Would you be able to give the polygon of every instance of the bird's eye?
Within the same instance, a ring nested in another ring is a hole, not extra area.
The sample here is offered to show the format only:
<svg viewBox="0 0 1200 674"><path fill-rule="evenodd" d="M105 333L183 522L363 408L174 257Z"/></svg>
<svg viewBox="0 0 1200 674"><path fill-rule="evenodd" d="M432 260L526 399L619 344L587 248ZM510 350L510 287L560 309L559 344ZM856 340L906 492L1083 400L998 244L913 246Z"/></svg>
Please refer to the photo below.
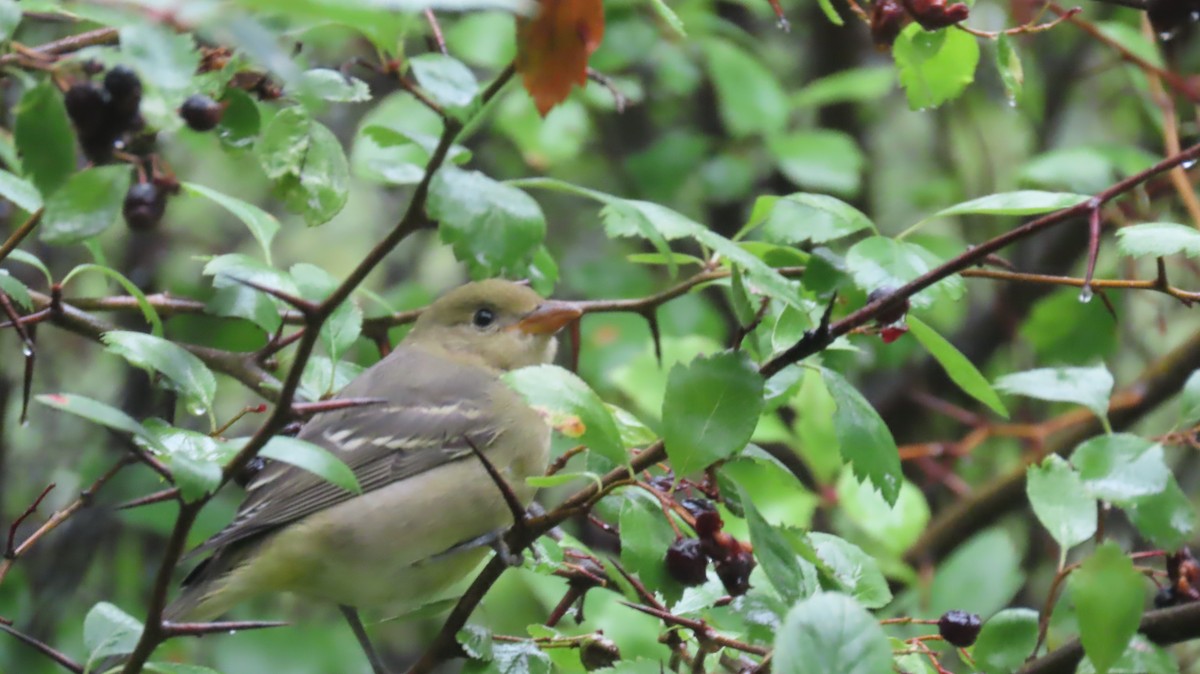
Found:
<svg viewBox="0 0 1200 674"><path fill-rule="evenodd" d="M479 308L474 314L472 320L474 325L479 328L485 328L491 325L495 319L495 314L490 308Z"/></svg>

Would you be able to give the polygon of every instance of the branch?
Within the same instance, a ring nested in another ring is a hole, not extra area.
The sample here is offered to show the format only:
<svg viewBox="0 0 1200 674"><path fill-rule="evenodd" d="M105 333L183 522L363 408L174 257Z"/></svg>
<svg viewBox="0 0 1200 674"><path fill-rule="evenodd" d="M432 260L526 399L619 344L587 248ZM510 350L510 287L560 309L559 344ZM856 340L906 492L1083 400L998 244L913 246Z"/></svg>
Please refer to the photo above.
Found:
<svg viewBox="0 0 1200 674"><path fill-rule="evenodd" d="M1158 645L1168 645L1200 638L1200 602L1194 602L1181 606L1145 612L1137 630ZM1033 661L1020 670L1018 674L1073 674L1084 654L1080 642L1076 639Z"/></svg>

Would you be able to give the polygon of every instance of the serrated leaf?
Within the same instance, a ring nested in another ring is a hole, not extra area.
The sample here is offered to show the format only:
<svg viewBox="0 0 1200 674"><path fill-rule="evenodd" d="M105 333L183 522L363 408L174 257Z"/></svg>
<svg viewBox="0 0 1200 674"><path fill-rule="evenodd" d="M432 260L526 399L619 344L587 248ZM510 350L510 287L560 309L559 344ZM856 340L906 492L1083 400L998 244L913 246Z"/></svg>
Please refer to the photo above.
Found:
<svg viewBox="0 0 1200 674"><path fill-rule="evenodd" d="M430 217L438 222L441 239L453 247L456 257L467 264L476 278L495 276L528 264L545 238L546 230L545 218L538 203L520 189L499 182L479 172L461 170L454 167L445 167L437 172L431 184L427 210Z"/></svg>
<svg viewBox="0 0 1200 674"><path fill-rule="evenodd" d="M822 243L839 239L865 229L874 230L874 225L868 217L856 208L834 197L822 194L795 193L784 197L762 196L756 201L747 229L761 226L761 235L766 240L778 243L797 244L807 241Z"/></svg>
<svg viewBox="0 0 1200 674"><path fill-rule="evenodd" d="M947 340L915 316L910 315L906 318L909 330L937 361L952 381L964 391L987 406L999 415L1007 419L1008 412L989 382L967 358Z"/></svg>
<svg viewBox="0 0 1200 674"><path fill-rule="evenodd" d="M852 468L859 480L869 480L889 505L895 505L901 488L902 476L897 446L893 437L883 420L867 400L841 374L821 367L822 378L836 405L834 417L834 427L842 457Z"/></svg>
<svg viewBox="0 0 1200 674"><path fill-rule="evenodd" d="M1123 227L1117 230L1118 247L1123 254L1135 257L1159 257L1182 253L1191 259L1200 255L1200 232L1196 228L1174 223L1156 222Z"/></svg>
<svg viewBox="0 0 1200 674"><path fill-rule="evenodd" d="M941 264L941 260L928 250L916 244L881 236L872 236L856 243L846 254L845 265L857 285L867 293L884 288L898 288L924 274ZM941 293L953 300L962 296L964 287L961 278L953 276L936 283L932 288L918 293L910 298L914 307L926 307L934 302L934 294Z"/></svg>
<svg viewBox="0 0 1200 674"><path fill-rule="evenodd" d="M21 157L23 174L35 185L43 198L47 198L63 185L76 168L74 133L60 92L49 79L26 91L17 103L13 112L15 120L13 139L17 151Z"/></svg>
<svg viewBox="0 0 1200 674"><path fill-rule="evenodd" d="M503 375L504 380L532 406L550 411L550 424L557 428L577 433L576 437L592 451L619 465L627 463L629 459L613 416L598 395L579 377L560 367L553 365L540 365L516 370Z"/></svg>
<svg viewBox="0 0 1200 674"><path fill-rule="evenodd" d="M1035 646L1038 633L1038 613L1032 609L1022 608L1013 608L1001 611L985 622L974 647L973 656L979 669L990 674L1012 674L1022 667Z"/></svg>
<svg viewBox="0 0 1200 674"><path fill-rule="evenodd" d="M33 310L33 302L28 290L24 283L12 276L5 270L0 270L0 291L9 296L18 305L27 311Z"/></svg>
<svg viewBox="0 0 1200 674"><path fill-rule="evenodd" d="M1197 527L1197 517L1196 508L1180 487L1174 476L1170 476L1165 489L1158 493L1136 499L1124 508L1131 522L1143 536L1155 546L1167 550L1176 550L1188 544Z"/></svg>
<svg viewBox="0 0 1200 674"><path fill-rule="evenodd" d="M1031 465L1027 471L1026 489L1030 503L1039 520L1061 547L1065 556L1066 550L1090 538L1096 531L1098 515L1096 499L1087 492L1079 475L1058 455L1050 455L1038 466Z"/></svg>
<svg viewBox="0 0 1200 674"><path fill-rule="evenodd" d="M199 358L180 346L162 338L138 332L124 331L110 331L102 334L102 340L111 352L124 358L135 366L159 372L167 379L170 388L180 393L191 414L203 414L211 408L215 397L216 387L215 376Z"/></svg>
<svg viewBox="0 0 1200 674"><path fill-rule="evenodd" d="M620 562L631 572L635 574L653 591L662 592L673 599L681 595L683 588L668 572L665 561L668 548L676 537L659 502L633 489L621 505L618 522L621 540Z"/></svg>
<svg viewBox="0 0 1200 674"><path fill-rule="evenodd" d="M874 558L855 545L837 536L821 532L810 532L809 538L816 555L829 571L841 591L855 598L866 608L879 608L888 604L892 598L888 583Z"/></svg>
<svg viewBox="0 0 1200 674"><path fill-rule="evenodd" d="M0 196L26 212L32 213L42 207L43 203L41 193L32 183L5 170L0 170Z"/></svg>
<svg viewBox="0 0 1200 674"><path fill-rule="evenodd" d="M1093 496L1120 505L1125 505L1136 499L1161 493L1167 486L1171 473L1164 460L1162 446L1135 435L1120 433L1095 437L1079 445L1069 459L1079 472L1084 485Z"/></svg>
<svg viewBox="0 0 1200 674"><path fill-rule="evenodd" d="M1124 651L1137 630L1145 599L1142 576L1117 544L1107 541L1067 579L1075 607L1083 648L1098 674L1106 674Z"/></svg>
<svg viewBox="0 0 1200 674"><path fill-rule="evenodd" d="M980 56L977 38L963 31L949 29L925 32L915 22L903 30L893 45L893 53L901 85L905 91L911 109L922 110L938 106L959 96L973 80Z"/></svg>
<svg viewBox="0 0 1200 674"><path fill-rule="evenodd" d="M84 619L84 642L89 651L88 662L93 663L111 656L131 653L139 640L143 629L142 623L113 604L101 601L90 609Z"/></svg>
<svg viewBox="0 0 1200 674"><path fill-rule="evenodd" d="M205 197L223 207L244 223L261 247L267 264L271 264L270 248L273 239L280 229L280 224L274 216L255 205L198 184L185 182L181 184L185 190L193 194Z"/></svg>
<svg viewBox="0 0 1200 674"><path fill-rule="evenodd" d="M892 652L886 636L875 618L853 599L843 594L823 592L796 603L788 613L776 637L772 671L782 674L878 674L891 671Z"/></svg>
<svg viewBox="0 0 1200 674"><path fill-rule="evenodd" d="M292 106L279 112L266 128L256 146L256 152L264 171L274 182L276 192L282 196L289 209L302 215L310 226L325 223L342 210L348 198L349 188L349 167L340 143L328 128L312 119L300 106Z"/></svg>
<svg viewBox="0 0 1200 674"><path fill-rule="evenodd" d="M122 204L131 180L130 169L125 165L90 168L72 175L47 198L40 230L40 239L48 244L63 245L77 243L101 233L113 224L121 212Z"/></svg>
<svg viewBox="0 0 1200 674"><path fill-rule="evenodd" d="M74 394L45 394L34 397L37 401L48 406L67 412L113 429L131 434L151 442L156 442L152 435L137 421L121 410L95 400Z"/></svg>
<svg viewBox="0 0 1200 674"><path fill-rule="evenodd" d="M441 105L453 108L463 108L472 103L479 91L479 86L472 71L460 61L452 57L438 53L429 53L416 56L408 61L418 85Z"/></svg>
<svg viewBox="0 0 1200 674"><path fill-rule="evenodd" d="M371 99L370 89L367 83L357 78L332 69L310 69L301 74L296 84L299 96L309 96L332 102L363 102Z"/></svg>
<svg viewBox="0 0 1200 674"><path fill-rule="evenodd" d="M1031 190L1017 191L993 194L963 202L939 211L934 217L964 214L1003 215L1018 216L1048 213L1074 206L1093 198L1089 195Z"/></svg>
<svg viewBox="0 0 1200 674"><path fill-rule="evenodd" d="M1003 392L1043 400L1081 404L1092 411L1107 425L1107 411L1114 382L1111 374L1102 363L1092 367L1062 367L1037 369L1001 376L995 383L995 388Z"/></svg>
<svg viewBox="0 0 1200 674"><path fill-rule="evenodd" d="M708 357L700 357L687 364L677 364L670 372L662 405L663 437L667 454L676 473L680 477L692 474L715 462L729 457L744 448L755 428L762 409L763 380L743 353L724 353Z"/></svg>
<svg viewBox="0 0 1200 674"><path fill-rule="evenodd" d="M816 576L817 568L798 554L797 547L802 545L811 557L816 555L803 531L770 525L755 508L749 495L742 489L741 498L756 559L779 596L789 605L813 594L819 587Z"/></svg>

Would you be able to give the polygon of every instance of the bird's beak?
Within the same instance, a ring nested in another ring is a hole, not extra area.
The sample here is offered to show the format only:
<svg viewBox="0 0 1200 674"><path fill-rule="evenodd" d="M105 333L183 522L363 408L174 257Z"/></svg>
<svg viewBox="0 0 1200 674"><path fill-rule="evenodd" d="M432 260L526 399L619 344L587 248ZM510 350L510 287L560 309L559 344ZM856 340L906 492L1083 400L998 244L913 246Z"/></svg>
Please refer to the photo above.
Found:
<svg viewBox="0 0 1200 674"><path fill-rule="evenodd" d="M583 311L576 303L554 300L547 300L522 318L515 326L520 331L533 335L550 335L558 332L569 323L581 317Z"/></svg>

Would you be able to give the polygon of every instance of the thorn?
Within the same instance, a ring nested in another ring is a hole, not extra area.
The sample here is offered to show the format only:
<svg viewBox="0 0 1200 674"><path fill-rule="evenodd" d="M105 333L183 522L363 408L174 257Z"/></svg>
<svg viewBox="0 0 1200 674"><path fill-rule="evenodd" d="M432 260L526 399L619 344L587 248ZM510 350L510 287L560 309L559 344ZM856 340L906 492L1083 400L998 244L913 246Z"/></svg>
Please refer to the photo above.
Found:
<svg viewBox="0 0 1200 674"><path fill-rule="evenodd" d="M376 397L350 398L334 399L312 402L300 402L292 404L292 413L297 416L305 416L363 406L375 405L387 403L389 399Z"/></svg>
<svg viewBox="0 0 1200 674"><path fill-rule="evenodd" d="M264 629L286 626L290 623L279 621L233 621L211 622L175 622L163 621L163 629L166 634L172 636L202 636L210 634L234 632L238 631Z"/></svg>
<svg viewBox="0 0 1200 674"><path fill-rule="evenodd" d="M163 490L119 504L113 509L118 510L125 510L144 506L171 500L178 498L179 492L179 488L171 488Z"/></svg>
<svg viewBox="0 0 1200 674"><path fill-rule="evenodd" d="M501 493L512 514L514 521L514 530L520 530L524 533L526 520L526 510L510 486L491 461L483 453L469 436L464 434L463 439L484 467Z"/></svg>
<svg viewBox="0 0 1200 674"><path fill-rule="evenodd" d="M661 370L663 364L663 354L661 340L661 333L659 323L657 316L657 305L642 311L642 316L647 321L652 337L654 344L656 360Z"/></svg>

